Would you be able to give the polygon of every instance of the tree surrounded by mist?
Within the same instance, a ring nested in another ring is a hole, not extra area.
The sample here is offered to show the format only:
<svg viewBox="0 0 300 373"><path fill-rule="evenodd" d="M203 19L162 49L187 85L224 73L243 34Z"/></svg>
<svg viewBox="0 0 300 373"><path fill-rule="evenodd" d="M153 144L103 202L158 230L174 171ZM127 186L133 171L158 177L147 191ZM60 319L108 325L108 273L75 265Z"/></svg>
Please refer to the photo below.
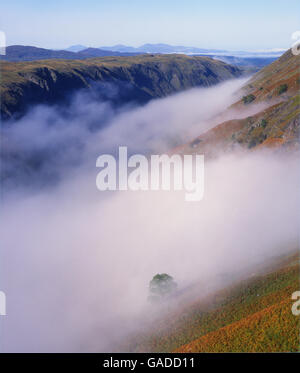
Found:
<svg viewBox="0 0 300 373"><path fill-rule="evenodd" d="M152 302L160 301L161 300L174 293L177 288L177 284L174 280L173 277L165 273L161 274L156 274L150 282L149 285L149 295L148 300Z"/></svg>

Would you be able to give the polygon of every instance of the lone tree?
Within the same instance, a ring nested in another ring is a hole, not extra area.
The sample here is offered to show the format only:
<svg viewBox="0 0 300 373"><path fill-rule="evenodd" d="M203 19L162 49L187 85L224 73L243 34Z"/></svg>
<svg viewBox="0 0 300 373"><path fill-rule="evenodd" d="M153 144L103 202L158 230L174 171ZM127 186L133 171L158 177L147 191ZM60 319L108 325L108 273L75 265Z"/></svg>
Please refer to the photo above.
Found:
<svg viewBox="0 0 300 373"><path fill-rule="evenodd" d="M149 289L150 295L148 299L151 301L158 301L169 295L170 295L177 289L177 285L173 278L169 275L165 273L161 274L156 274L150 282L149 287Z"/></svg>

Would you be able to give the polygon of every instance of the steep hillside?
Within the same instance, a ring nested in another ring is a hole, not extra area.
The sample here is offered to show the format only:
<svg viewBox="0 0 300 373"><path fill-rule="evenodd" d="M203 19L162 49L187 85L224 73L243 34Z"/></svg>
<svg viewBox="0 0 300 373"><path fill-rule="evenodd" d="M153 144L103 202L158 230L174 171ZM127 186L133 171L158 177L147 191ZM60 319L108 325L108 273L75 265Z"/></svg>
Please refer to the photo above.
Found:
<svg viewBox="0 0 300 373"><path fill-rule="evenodd" d="M291 298L292 293L299 290L299 250L295 248L295 253L278 258L264 267L256 268L247 278L239 279L222 290L203 298L194 294L190 302L180 303L176 309L169 308L167 317L162 317L157 320L146 330L128 340L125 349L136 352L266 352L299 351L299 335L300 319L292 314L291 309L293 302ZM293 56L289 50L282 57L253 76L240 93L243 98L230 107L224 115L236 116L243 119L232 119L220 123L210 130L202 134L189 143L177 148L172 152L182 154L205 154L208 159L225 152L231 152L236 149L247 152L266 147L277 147L278 149L299 150L300 114L299 76L300 56ZM253 107L252 116L242 115Z"/></svg>
<svg viewBox="0 0 300 373"><path fill-rule="evenodd" d="M291 302L287 293L285 298L277 303L251 315L239 321L219 329L175 350L175 352L297 352L299 343L298 333L296 331L299 327L298 319L291 313Z"/></svg>
<svg viewBox="0 0 300 373"><path fill-rule="evenodd" d="M299 93L300 85L300 56L294 56L289 49L283 56L254 75L241 91L242 99L237 102L228 109L236 111L236 115L243 119L232 119L219 124L207 132L202 134L188 144L175 150L180 153L204 153L210 157L218 154L219 152L230 151L237 148L248 150L249 149L253 150L263 147L281 147L294 149L298 149L300 145L300 97ZM253 115L243 117L243 112L251 108L255 110L257 106L257 113ZM264 105L266 108L260 111L256 104Z"/></svg>
<svg viewBox="0 0 300 373"><path fill-rule="evenodd" d="M240 76L242 72L238 68L206 57L190 57L182 55L143 55L131 57L109 57L90 59L82 61L76 60L51 60L15 63L11 62L2 62L1 81L1 116L6 119L15 114L23 113L31 105L37 103L57 103L67 99L70 94L79 89L92 87L101 91L101 84L96 86L92 83L113 83L118 89L118 99L122 102L132 101L145 102L153 98L163 97L174 92L197 86L209 86L227 79ZM105 96L107 90L102 90Z"/></svg>
<svg viewBox="0 0 300 373"><path fill-rule="evenodd" d="M244 88L245 96L250 95L254 96L253 102L270 101L275 99L284 100L289 98L298 93L299 93L300 75L300 55L296 56L292 54L291 50L288 50L285 54L271 64L265 67L253 76L252 78Z"/></svg>
<svg viewBox="0 0 300 373"><path fill-rule="evenodd" d="M232 285L204 299L199 300L195 299L193 303L187 304L182 308L170 311L167 318L162 318L154 323L151 329L131 338L128 342L127 348L131 351L140 352L216 352L297 351L299 347L299 317L295 317L290 310L293 303L291 296L293 292L299 289L299 252L285 256L279 257L266 267L262 266L246 279L237 281Z"/></svg>
<svg viewBox="0 0 300 373"><path fill-rule="evenodd" d="M209 157L214 157L224 152L230 152L234 150L244 151L259 149L263 147L280 147L292 149L299 149L300 143L300 95L298 94L285 101L273 105L261 111L254 115L241 119L234 119L223 122L206 132L196 138L188 144L177 148L173 152L185 154L192 154L199 153L204 154Z"/></svg>

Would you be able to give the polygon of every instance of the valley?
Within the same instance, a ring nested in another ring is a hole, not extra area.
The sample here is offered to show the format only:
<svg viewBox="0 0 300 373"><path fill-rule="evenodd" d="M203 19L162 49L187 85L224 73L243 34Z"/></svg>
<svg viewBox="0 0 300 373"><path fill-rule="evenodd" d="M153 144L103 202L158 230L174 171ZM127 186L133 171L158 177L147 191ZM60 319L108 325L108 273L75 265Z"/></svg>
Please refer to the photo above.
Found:
<svg viewBox="0 0 300 373"><path fill-rule="evenodd" d="M288 250L289 254L271 259L253 268L253 274L250 270L247 276L206 297L196 297L192 294L190 303L178 300L176 306L171 307L166 317L157 318L151 325L149 329L128 339L120 348L132 352L180 352L184 353L207 352L299 352L299 319L292 314L291 309L293 302L291 295L299 288L299 245L293 250ZM229 107L239 115L251 105L266 103L267 107L253 115L240 119L234 119L218 124L189 143L173 150L173 154L204 154L207 160L222 159L222 155L235 153L244 157L247 152L280 152L282 157L290 153L299 154L300 136L300 63L299 56L292 55L291 51L287 51L283 56L253 76L240 91L241 99ZM249 104L245 99L250 94L253 99Z"/></svg>
<svg viewBox="0 0 300 373"><path fill-rule="evenodd" d="M6 326L5 351L44 351L199 352L296 352L299 348L299 319L292 314L292 294L299 289L299 213L297 204L299 187L299 58L289 50L277 60L247 79L240 68L210 58L178 55L150 55L104 57L81 60L57 59L21 62L1 62L2 159L5 167L2 172L8 181L9 198L4 201L3 244L10 249L5 255L4 283L19 309L27 310L22 317L14 309ZM127 145L132 151L140 151L148 155L155 150L184 155L205 155L205 189L203 201L191 205L175 193L117 193L101 199L95 185L95 161L100 151L114 154L119 145ZM180 288L174 299L155 308L147 302L147 284L154 274L166 271L173 275ZM32 333L30 341L18 337L20 328L27 334ZM57 333L63 333L65 339L57 341ZM20 297L20 292L31 296ZM35 307L41 304L42 312Z"/></svg>

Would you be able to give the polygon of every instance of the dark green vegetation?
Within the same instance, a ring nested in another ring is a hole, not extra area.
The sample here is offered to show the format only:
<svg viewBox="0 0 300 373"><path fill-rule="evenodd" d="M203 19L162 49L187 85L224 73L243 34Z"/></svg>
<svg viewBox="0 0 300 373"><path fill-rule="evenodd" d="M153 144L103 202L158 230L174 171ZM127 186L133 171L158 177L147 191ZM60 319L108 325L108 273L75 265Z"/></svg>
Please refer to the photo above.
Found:
<svg viewBox="0 0 300 373"><path fill-rule="evenodd" d="M288 86L287 84L283 84L281 85L280 85L278 93L280 96L283 92L284 93L288 90Z"/></svg>
<svg viewBox="0 0 300 373"><path fill-rule="evenodd" d="M253 94L249 94L249 95L243 97L242 99L244 104L248 104L255 100L255 96Z"/></svg>
<svg viewBox="0 0 300 373"><path fill-rule="evenodd" d="M299 351L299 317L294 316L290 310L294 301L291 298L292 293L299 290L299 252L274 259L272 263L267 266L263 266L250 276L202 300L197 300L180 308L171 310L166 318L162 318L153 325L152 330L131 338L127 348L131 351L146 352L170 352L176 350L180 352L221 351L239 352L260 351Z"/></svg>
<svg viewBox="0 0 300 373"><path fill-rule="evenodd" d="M149 285L149 293L150 291L149 300L152 301L158 301L163 298L167 296L172 294L176 289L177 285L173 278L169 275L165 273L161 274L158 274L154 276Z"/></svg>
<svg viewBox="0 0 300 373"><path fill-rule="evenodd" d="M265 119L262 119L259 125L264 128L266 128L266 127L268 123Z"/></svg>
<svg viewBox="0 0 300 373"><path fill-rule="evenodd" d="M170 94L186 89L199 86L204 87L210 86L231 78L240 76L241 72L238 68L206 57L192 57L181 55L143 55L131 57L107 57L84 60L51 60L15 63L11 62L2 62L1 94L1 114L3 118L8 118L16 114L22 113L33 104L42 103L63 103L73 92L83 88L95 88L95 82L100 83L97 89L101 88L101 84L111 83L118 88L118 98L120 102L136 101L142 103L154 98L164 97Z"/></svg>

